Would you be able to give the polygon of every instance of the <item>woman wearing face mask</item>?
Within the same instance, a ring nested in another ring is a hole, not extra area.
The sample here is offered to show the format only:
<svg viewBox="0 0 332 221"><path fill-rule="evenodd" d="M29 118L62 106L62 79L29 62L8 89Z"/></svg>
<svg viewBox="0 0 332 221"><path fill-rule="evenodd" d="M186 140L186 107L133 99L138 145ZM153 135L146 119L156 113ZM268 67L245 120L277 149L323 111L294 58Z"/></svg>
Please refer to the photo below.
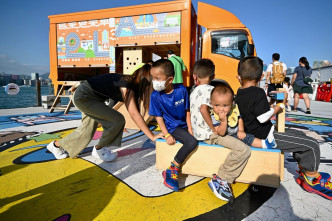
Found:
<svg viewBox="0 0 332 221"><path fill-rule="evenodd" d="M143 117L148 109L150 96L152 91L150 71L151 67L148 63L141 68L137 70L130 76L118 74L105 74L90 78L82 83L76 90L73 96L74 105L82 112L82 124L74 131L66 137L58 141L53 141L46 147L58 159L62 159L68 157L68 155L72 158L76 157L89 144L93 137L97 128L99 122L103 128L103 133L97 145L95 145L91 155L104 161L113 161L117 156L117 152L112 153L109 149L120 147L125 124L125 120L123 115L105 104L105 100L111 99L117 102L124 102L127 109L131 117L139 128L153 141L163 135L160 134L154 135L145 123ZM143 103L143 113L137 108Z"/></svg>

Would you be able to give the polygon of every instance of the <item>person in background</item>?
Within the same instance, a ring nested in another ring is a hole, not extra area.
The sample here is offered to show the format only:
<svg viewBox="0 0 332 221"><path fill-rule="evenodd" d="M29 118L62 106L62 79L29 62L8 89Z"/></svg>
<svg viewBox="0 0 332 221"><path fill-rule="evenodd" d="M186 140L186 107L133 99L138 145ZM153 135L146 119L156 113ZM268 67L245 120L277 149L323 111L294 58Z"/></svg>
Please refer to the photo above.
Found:
<svg viewBox="0 0 332 221"><path fill-rule="evenodd" d="M290 79L289 77L285 77L284 84L283 82L283 87L286 91L288 95L285 107L286 107L286 109L289 113L291 110L291 108L289 103L291 98L292 98L294 94L292 85L290 83Z"/></svg>
<svg viewBox="0 0 332 221"><path fill-rule="evenodd" d="M294 107L293 111L297 111L300 96L302 93L306 108L306 114L311 114L310 107L310 100L308 94L312 94L313 92L312 86L309 84L304 82L305 77L310 77L312 73L312 70L306 57L301 57L299 60L299 64L300 65L295 68L291 83L293 87L295 95L294 96Z"/></svg>
<svg viewBox="0 0 332 221"><path fill-rule="evenodd" d="M275 99L274 99L270 96L270 92L272 91L276 91L278 87L279 88L283 88L282 81L278 83L275 83L271 80L276 79L276 76L281 75L286 76L287 68L286 64L282 62L279 61L280 57L280 54L276 53L275 52L272 56L272 63L268 65L266 72L267 72L266 78L265 89L267 89L267 94L270 98L270 102L269 102L271 106L275 103Z"/></svg>
<svg viewBox="0 0 332 221"><path fill-rule="evenodd" d="M183 82L183 77L182 72L186 70L186 68L181 57L175 55L173 51L171 50L170 49L167 53L168 61L169 59L172 63L174 67L175 76L174 77L173 84L182 84Z"/></svg>

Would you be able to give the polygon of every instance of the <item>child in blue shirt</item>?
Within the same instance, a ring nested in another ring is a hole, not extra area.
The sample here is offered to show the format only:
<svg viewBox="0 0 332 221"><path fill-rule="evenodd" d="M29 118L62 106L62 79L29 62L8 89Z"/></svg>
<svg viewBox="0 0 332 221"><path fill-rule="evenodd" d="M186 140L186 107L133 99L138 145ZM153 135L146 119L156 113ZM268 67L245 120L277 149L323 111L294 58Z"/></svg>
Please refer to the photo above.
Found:
<svg viewBox="0 0 332 221"><path fill-rule="evenodd" d="M178 141L182 143L183 145L177 153L169 168L163 171L164 185L169 188L175 191L179 191L178 182L178 174L181 165L190 153L196 148L198 143L194 136L193 136L190 117L189 104L189 98L187 90L182 84L173 84L172 82L174 78L174 68L171 61L164 59L160 59L153 64L150 73L151 73L154 91L152 92L150 100L149 115L155 116L158 124L167 142L167 144L172 145Z"/></svg>

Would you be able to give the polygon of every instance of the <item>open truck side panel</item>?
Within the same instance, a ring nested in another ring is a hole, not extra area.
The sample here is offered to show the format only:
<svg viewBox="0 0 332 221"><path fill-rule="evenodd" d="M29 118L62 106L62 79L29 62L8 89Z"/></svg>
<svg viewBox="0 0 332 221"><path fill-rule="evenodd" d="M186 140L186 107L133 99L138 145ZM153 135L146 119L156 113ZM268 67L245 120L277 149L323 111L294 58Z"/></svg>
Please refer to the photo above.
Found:
<svg viewBox="0 0 332 221"><path fill-rule="evenodd" d="M109 44L114 46L116 52L109 52L110 56L114 53L116 58L115 65L120 67L123 62L123 55L122 51L126 48L131 47L142 47L143 49L161 56L166 54L167 50L171 49L181 56L187 69L184 75L184 86L190 86L190 77L189 75L192 61L191 56L196 54L194 50L191 54L191 36L192 8L191 1L185 0L174 1L124 7L82 12L50 16L50 35L49 39L50 43L50 77L57 92L59 81L72 80L82 80L99 74L117 72L124 73L117 67L111 71L111 61L100 60L100 65L90 64L78 65L83 60L89 60L88 56L77 58L71 58L65 57L73 51L79 56L82 56L78 51L73 49L82 46L84 37L75 35L75 31L79 31L79 26L95 23L104 19L110 19L114 18L119 20L127 18L131 19L135 16L145 17L146 15L159 16L159 21L161 16L167 16L168 13L176 13L180 14L180 24L179 39L174 42L158 42L157 36L164 35L164 39L168 37L166 33L156 33L161 30L157 28L152 30L154 33L143 36L132 36L132 43L125 45L118 44L117 42L121 37L114 36L114 32L118 30L109 30L110 41ZM62 36L57 35L61 26L72 27L74 33L68 37L69 34ZM140 38L149 37L153 42L149 44L141 44ZM59 41L62 41L63 49L63 54L59 55L62 50L59 46ZM168 24L164 23L162 25L172 28L172 21ZM63 65L64 59L69 64ZM76 79L65 79L69 76ZM100 59L95 56L92 60ZM96 40L90 37L90 41ZM61 55L65 58L61 60ZM160 25L154 23L151 25ZM148 23L144 21L144 25ZM101 42L97 42L98 46ZM173 20L175 25L176 21ZM170 17L170 21L173 19Z"/></svg>
<svg viewBox="0 0 332 221"><path fill-rule="evenodd" d="M240 85L236 77L238 64L240 59L248 55L257 55L253 48L254 43L250 32L241 22L236 16L226 10L204 3L198 1L198 24L206 28L206 31L203 36L202 43L202 58L210 58L214 63L216 68L215 73L215 78L224 80L229 83L235 92L235 94Z"/></svg>
<svg viewBox="0 0 332 221"><path fill-rule="evenodd" d="M235 90L239 86L236 80L236 67L240 56L247 54L248 44L253 44L249 30L231 13L222 9L203 3L199 2L198 9L198 17L190 0L179 0L157 3L131 6L57 15L49 16L50 22L49 38L50 48L50 77L55 88L55 94L58 90L58 85L63 81L73 81L84 80L96 75L115 72L129 74L131 68L140 63L152 59L152 53L162 58L168 50L172 50L183 59L186 69L183 75L183 84L188 87L192 85L191 71L195 61L200 58L210 58L216 64L216 77L228 81ZM201 43L198 48L201 38L201 25L207 28ZM241 42L246 42L244 47ZM233 30L239 32L234 34Z"/></svg>

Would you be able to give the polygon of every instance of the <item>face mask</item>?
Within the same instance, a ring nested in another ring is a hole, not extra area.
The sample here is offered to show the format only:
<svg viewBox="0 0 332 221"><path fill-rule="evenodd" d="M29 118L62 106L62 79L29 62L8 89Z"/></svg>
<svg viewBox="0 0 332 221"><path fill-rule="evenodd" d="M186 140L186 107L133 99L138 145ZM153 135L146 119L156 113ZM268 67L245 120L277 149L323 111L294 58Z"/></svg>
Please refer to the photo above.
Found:
<svg viewBox="0 0 332 221"><path fill-rule="evenodd" d="M165 89L168 85L166 86L165 84L168 79L164 81L162 81L152 80L153 87L155 91L161 91Z"/></svg>

